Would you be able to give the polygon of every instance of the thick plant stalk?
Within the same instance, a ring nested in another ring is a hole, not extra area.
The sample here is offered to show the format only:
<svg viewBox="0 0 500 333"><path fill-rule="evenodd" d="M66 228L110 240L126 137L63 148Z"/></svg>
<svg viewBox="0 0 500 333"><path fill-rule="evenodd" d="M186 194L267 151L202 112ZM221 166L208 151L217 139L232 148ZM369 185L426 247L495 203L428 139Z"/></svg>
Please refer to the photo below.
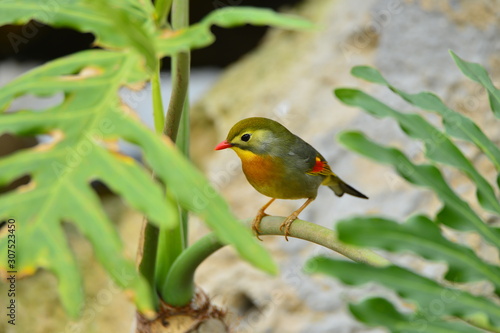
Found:
<svg viewBox="0 0 500 333"><path fill-rule="evenodd" d="M190 303L193 298L195 292L194 275L196 269L206 258L225 245L218 240L214 233L210 233L197 241L184 251L177 259L172 266L162 290L165 296L165 302L170 305L177 307L186 306Z"/></svg>
<svg viewBox="0 0 500 333"><path fill-rule="evenodd" d="M338 240L337 234L335 231L313 223L297 219L293 222L289 233L289 237L299 238L323 246L336 252L354 261L368 264L374 266L385 266L390 264L390 261L377 254L370 250L350 245L345 244ZM285 217L270 216L263 218L260 227L261 232L260 235L284 235L284 232L280 230L281 223L284 221ZM246 223L249 225L253 222L249 219Z"/></svg>
<svg viewBox="0 0 500 333"><path fill-rule="evenodd" d="M176 141L183 108L187 97L189 80L189 72L190 56L189 52L182 52L172 58L172 65L173 85L172 96L169 104L163 133L171 138L174 142Z"/></svg>
<svg viewBox="0 0 500 333"><path fill-rule="evenodd" d="M141 237L137 259L139 262L138 267L139 271L146 279L150 287L153 294L152 300L153 299L155 308L158 309L159 301L156 291L155 282L156 248L157 250L159 230L155 225L148 223L146 219L144 219L143 225L141 233Z"/></svg>
<svg viewBox="0 0 500 333"><path fill-rule="evenodd" d="M161 92L160 70L159 66L161 61L158 61L158 67L152 78L151 83L152 90L153 108L154 125L156 134L161 135L163 131L164 126L164 110Z"/></svg>
<svg viewBox="0 0 500 333"><path fill-rule="evenodd" d="M189 78L190 68L190 51L178 53L172 57L172 94L168 108L163 133L168 136L177 143L180 123L183 118L183 112L187 111ZM159 274L156 274L156 285L159 290L161 298L164 299L168 291L163 289L162 287L172 264L175 260L182 252L186 246L187 223L186 218L187 214L180 209L180 216L181 220L178 227L172 230L160 230L159 250L156 261L158 266L161 267ZM184 0L175 0L172 5L172 25L173 29L182 29L188 25L189 2ZM189 150L186 146L189 142L185 138L188 123L183 122L183 132L184 136L179 142L183 147L183 151Z"/></svg>
<svg viewBox="0 0 500 333"><path fill-rule="evenodd" d="M212 232L199 240L184 251L177 259L172 266L163 289L170 291L165 294L167 303L176 306L187 306L193 299L195 290L194 279L194 274L196 269L200 263L213 253L225 245L219 241ZM369 264L375 266L385 266L391 264L388 260L369 250L345 244L338 240L336 232L316 224L301 220L295 220L290 229L288 236L301 239L321 245L347 257L357 262ZM286 217L268 216L263 218L260 226L261 236L272 235L277 235L284 236L284 232L280 230L280 226ZM250 227L252 220L247 220L246 224Z"/></svg>
<svg viewBox="0 0 500 333"><path fill-rule="evenodd" d="M163 105L161 96L159 70L160 68L158 60L157 70L152 79L152 86L155 128L157 132L163 126L163 134L169 136L172 141L176 141L178 129L184 107L184 103L187 99L189 76L189 72L190 56L189 52L184 52L172 58L173 70L173 87L172 96L170 101L166 118L163 123ZM156 296L156 269L157 261L161 261L161 256L157 257L160 232L168 233L170 231L161 231L154 225L148 221L145 221L141 243L139 270L145 277ZM185 23L187 26L188 10L188 2L183 0L175 0L172 6L172 18L174 28L178 28ZM183 239L182 230L176 229L176 231L162 237L162 242L166 242L167 251L173 251L168 255L176 257L180 252L178 246L179 242L170 242L169 238L173 237ZM156 7L158 17L165 17L169 8L165 7ZM170 250L168 244L176 244ZM169 267L161 270L164 272L168 271ZM158 12L161 10L165 12Z"/></svg>
<svg viewBox="0 0 500 333"><path fill-rule="evenodd" d="M172 5L172 0L156 0L155 3L155 10L156 20L157 26L161 27L168 24L166 17L167 17L169 12Z"/></svg>

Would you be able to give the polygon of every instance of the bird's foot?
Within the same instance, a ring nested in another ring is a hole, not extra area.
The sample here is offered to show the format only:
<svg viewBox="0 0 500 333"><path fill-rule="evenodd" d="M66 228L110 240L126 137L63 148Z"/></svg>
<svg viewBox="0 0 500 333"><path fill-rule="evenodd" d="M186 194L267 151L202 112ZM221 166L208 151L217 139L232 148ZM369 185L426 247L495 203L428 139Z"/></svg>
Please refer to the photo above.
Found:
<svg viewBox="0 0 500 333"><path fill-rule="evenodd" d="M270 216L264 212L265 211L260 210L254 219L252 225L252 229L256 236L258 240L262 241L262 240L259 236L259 235L261 232L260 228L260 223L263 217L268 216Z"/></svg>
<svg viewBox="0 0 500 333"><path fill-rule="evenodd" d="M284 221L280 226L280 231L284 231L285 240L288 241L288 237L290 228L292 223L298 218L298 214L297 214L294 212L284 220Z"/></svg>

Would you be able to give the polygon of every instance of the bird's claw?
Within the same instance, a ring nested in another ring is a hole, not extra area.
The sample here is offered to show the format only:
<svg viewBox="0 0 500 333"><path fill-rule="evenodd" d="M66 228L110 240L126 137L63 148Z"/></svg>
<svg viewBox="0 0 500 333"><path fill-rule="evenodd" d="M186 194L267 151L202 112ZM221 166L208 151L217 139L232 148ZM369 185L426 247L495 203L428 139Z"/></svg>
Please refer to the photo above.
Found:
<svg viewBox="0 0 500 333"><path fill-rule="evenodd" d="M293 214L288 217L285 220L280 226L280 231L284 231L284 236L286 241L288 241L288 237L290 228L292 224L292 223L299 217L294 214Z"/></svg>
<svg viewBox="0 0 500 333"><path fill-rule="evenodd" d="M252 225L252 230L255 234L257 239L261 241L263 240L259 237L259 235L261 232L260 227L259 229L260 223L263 217L267 216L269 215L263 212L264 211L259 211L259 212L255 218L254 219Z"/></svg>

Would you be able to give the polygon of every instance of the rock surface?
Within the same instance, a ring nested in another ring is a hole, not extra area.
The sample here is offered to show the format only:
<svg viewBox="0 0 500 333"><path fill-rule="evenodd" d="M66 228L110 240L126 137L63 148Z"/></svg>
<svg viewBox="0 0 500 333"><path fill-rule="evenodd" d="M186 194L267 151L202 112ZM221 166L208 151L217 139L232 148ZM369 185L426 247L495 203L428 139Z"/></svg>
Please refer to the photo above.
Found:
<svg viewBox="0 0 500 333"><path fill-rule="evenodd" d="M380 143L396 145L418 160L422 154L422 147L407 138L393 121L375 119L359 110L342 105L332 94L332 89L349 86L358 87L403 110L411 109L389 91L354 78L349 73L352 66L362 64L377 67L394 85L411 92L430 90L436 92L447 104L472 117L496 142L500 142L500 133L495 127L485 94L461 74L448 53L449 48L465 59L482 63L497 80L500 48L498 11L493 11L492 2L441 1L437 3L429 1L328 1L309 0L294 11L314 21L321 28L308 32L273 31L259 48L226 71L217 83L193 109L194 138L203 136L206 140L194 140L194 157L227 199L237 215L242 218L251 218L267 199L255 191L246 181L240 169L239 159L231 152L209 152L218 141L224 139L231 126L240 119L252 116L263 116L279 121L314 146L329 160L333 170L349 183L370 197L368 201L346 196L338 199L327 189L320 191L317 200L300 215L302 219L330 227L338 220L356 214L379 214L403 221L408 215L418 213L434 214L440 205L431 192L409 186L389 167L378 165L336 144L335 135L344 130L361 130ZM203 265L197 275L199 284L211 295L234 314L235 332L380 332L384 330L366 328L356 322L347 311L347 302L359 300L372 293L388 294L387 290L368 286L362 289L347 287L329 279L305 276L301 271L306 259L319 254L329 254L325 250L299 240L266 237L263 243L273 254L282 269L279 278L268 277L245 264L229 249L221 251ZM427 276L442 277L444 266L435 264L429 265L414 256L406 255L396 259L398 263L418 270ZM475 203L473 183L457 174L450 173L451 184ZM494 179L493 167L471 147L464 145L464 150L490 179ZM268 212L277 215L287 215L300 205L302 201L281 201L273 204ZM462 240L472 245L473 235L464 235ZM431 122L437 120L426 113Z"/></svg>

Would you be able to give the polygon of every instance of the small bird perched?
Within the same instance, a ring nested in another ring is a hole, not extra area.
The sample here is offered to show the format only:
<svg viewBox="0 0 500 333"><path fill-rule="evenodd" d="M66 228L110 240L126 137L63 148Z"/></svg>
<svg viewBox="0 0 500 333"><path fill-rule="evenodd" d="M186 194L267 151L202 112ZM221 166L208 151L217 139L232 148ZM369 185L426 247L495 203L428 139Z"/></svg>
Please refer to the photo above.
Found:
<svg viewBox="0 0 500 333"><path fill-rule="evenodd" d="M316 197L320 185L328 186L339 197L346 193L361 198L367 199L369 198L341 180L330 168L324 157L311 146L279 123L270 119L259 117L252 117L240 121L233 126L229 132L226 139L216 146L215 150L230 148L235 151L242 161L242 169L249 183L260 193L273 198L259 210L253 222L252 227L258 238L260 231L259 226L263 217L269 215L264 212L275 199L297 199L308 198L304 204L285 219L280 228L284 233L286 241L292 223L298 216Z"/></svg>

